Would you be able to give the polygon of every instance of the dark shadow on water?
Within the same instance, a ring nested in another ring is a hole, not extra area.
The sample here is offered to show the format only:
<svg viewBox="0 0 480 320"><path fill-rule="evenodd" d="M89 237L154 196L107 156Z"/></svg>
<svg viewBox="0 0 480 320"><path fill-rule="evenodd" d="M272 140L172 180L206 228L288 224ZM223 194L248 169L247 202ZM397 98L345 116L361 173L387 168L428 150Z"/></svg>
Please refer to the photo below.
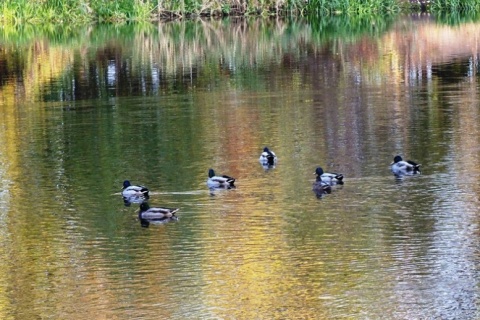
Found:
<svg viewBox="0 0 480 320"><path fill-rule="evenodd" d="M150 227L150 225L163 225L171 222L175 222L179 220L178 217L174 217L176 216L168 218L156 220L139 219L141 227L146 228Z"/></svg>

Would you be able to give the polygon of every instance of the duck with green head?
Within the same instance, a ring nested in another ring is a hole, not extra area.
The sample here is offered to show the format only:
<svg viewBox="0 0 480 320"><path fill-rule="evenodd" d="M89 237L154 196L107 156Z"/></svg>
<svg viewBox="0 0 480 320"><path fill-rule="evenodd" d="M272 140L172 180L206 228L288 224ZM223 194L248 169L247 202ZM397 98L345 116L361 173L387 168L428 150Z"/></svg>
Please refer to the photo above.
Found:
<svg viewBox="0 0 480 320"><path fill-rule="evenodd" d="M260 156L259 158L259 162L263 165L261 166L273 167L275 166L277 161L277 157L276 154L267 147L264 147L263 151Z"/></svg>
<svg viewBox="0 0 480 320"><path fill-rule="evenodd" d="M343 181L343 174L338 173L334 173L324 172L322 168L321 167L317 167L315 173L317 176L317 180L320 175L322 181L323 181L331 185L341 184L345 183Z"/></svg>
<svg viewBox="0 0 480 320"><path fill-rule="evenodd" d="M122 196L125 198L127 198L135 196L139 196L144 197L148 199L149 195L149 189L143 186L139 185L132 185L130 181L126 179L123 183Z"/></svg>
<svg viewBox="0 0 480 320"><path fill-rule="evenodd" d="M142 225L143 226L147 226L153 222L163 222L174 221L178 220L177 216L174 214L180 209L178 208L154 207L150 207L147 202L140 203L140 208L139 212L138 217Z"/></svg>
<svg viewBox="0 0 480 320"><path fill-rule="evenodd" d="M392 173L396 176L400 176L411 175L420 174L420 167L421 165L411 160L403 160L401 156L397 155L396 157L395 155L393 162L390 164Z"/></svg>
<svg viewBox="0 0 480 320"><path fill-rule="evenodd" d="M123 183L122 195L125 206L129 206L133 203L141 203L149 199L149 192L148 188L145 187L140 185L132 185L129 180L125 180Z"/></svg>
<svg viewBox="0 0 480 320"><path fill-rule="evenodd" d="M234 183L236 179L232 177L225 175L218 176L213 169L209 169L207 182L207 186L210 188L217 189L230 189L235 188L235 187Z"/></svg>

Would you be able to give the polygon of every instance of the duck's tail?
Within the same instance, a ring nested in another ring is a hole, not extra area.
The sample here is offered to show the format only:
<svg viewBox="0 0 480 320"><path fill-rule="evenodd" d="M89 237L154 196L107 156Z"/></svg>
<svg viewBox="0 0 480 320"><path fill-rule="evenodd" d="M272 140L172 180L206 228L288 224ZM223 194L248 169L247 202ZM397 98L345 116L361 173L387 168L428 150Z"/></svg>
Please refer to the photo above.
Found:
<svg viewBox="0 0 480 320"><path fill-rule="evenodd" d="M325 179L332 185L336 184L340 184L340 185L344 184L343 179L344 178L343 174L335 173L328 173L327 176L329 178Z"/></svg>
<svg viewBox="0 0 480 320"><path fill-rule="evenodd" d="M171 217L175 217L175 213L180 209L178 208L169 208L171 216Z"/></svg>
<svg viewBox="0 0 480 320"><path fill-rule="evenodd" d="M406 161L413 166L412 171L413 169L413 174L419 174L421 173L420 168L421 164L417 164L416 162L410 160Z"/></svg>
<svg viewBox="0 0 480 320"><path fill-rule="evenodd" d="M236 179L232 177L224 175L222 176L227 179L226 181L228 185L228 188L235 188L235 187L234 183Z"/></svg>
<svg viewBox="0 0 480 320"><path fill-rule="evenodd" d="M140 191L147 200L149 197L149 190L146 188L142 188Z"/></svg>

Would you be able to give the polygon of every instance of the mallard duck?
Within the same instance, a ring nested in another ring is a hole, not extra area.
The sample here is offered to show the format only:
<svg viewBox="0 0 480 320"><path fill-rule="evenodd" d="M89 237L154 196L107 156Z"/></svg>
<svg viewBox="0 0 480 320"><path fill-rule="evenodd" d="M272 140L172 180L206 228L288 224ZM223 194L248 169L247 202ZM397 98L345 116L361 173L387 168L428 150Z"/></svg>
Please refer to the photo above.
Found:
<svg viewBox="0 0 480 320"><path fill-rule="evenodd" d="M148 199L149 197L149 192L148 188L145 187L140 185L132 185L129 180L125 180L123 183L122 197L126 198L143 197Z"/></svg>
<svg viewBox="0 0 480 320"><path fill-rule="evenodd" d="M154 221L161 221L169 219L174 219L176 218L175 213L180 209L178 208L155 207L151 208L147 202L140 203L139 219L143 220Z"/></svg>
<svg viewBox="0 0 480 320"><path fill-rule="evenodd" d="M228 189L235 188L234 181L235 183L235 178L228 176L224 175L220 176L216 176L214 171L213 169L209 169L207 184L209 188L219 188Z"/></svg>
<svg viewBox="0 0 480 320"><path fill-rule="evenodd" d="M317 167L315 171L316 176L317 174L317 180L320 176L322 181L327 183L331 185L339 184L343 184L343 174L335 173L325 173L321 167Z"/></svg>
<svg viewBox="0 0 480 320"><path fill-rule="evenodd" d="M269 150L269 148L265 147L259 158L259 160L262 165L263 166L267 165L268 166L273 166L276 164L277 158L277 157L273 151Z"/></svg>
<svg viewBox="0 0 480 320"><path fill-rule="evenodd" d="M398 156L395 156L393 161L391 164L391 171L397 176L409 175L420 174L420 165L415 162L410 160L404 161L401 156L397 155Z"/></svg>

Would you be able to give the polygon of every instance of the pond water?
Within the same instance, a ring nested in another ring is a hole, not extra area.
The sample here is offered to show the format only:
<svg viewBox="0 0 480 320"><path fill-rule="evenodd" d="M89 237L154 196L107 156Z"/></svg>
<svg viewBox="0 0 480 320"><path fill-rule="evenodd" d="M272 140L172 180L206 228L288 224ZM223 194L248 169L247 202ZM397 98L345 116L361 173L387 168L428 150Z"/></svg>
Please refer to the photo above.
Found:
<svg viewBox="0 0 480 320"><path fill-rule="evenodd" d="M480 23L469 21L454 24L429 16L371 20L326 19L321 22L266 20L183 21L149 26L96 27L79 30L2 30L0 46L0 288L0 319L479 319L480 111L479 58ZM125 178L150 188L150 206L179 207L178 221L141 227L138 217L138 205L125 206L120 193ZM345 183L319 199L311 190L316 166L345 174ZM396 179L388 167L397 153L422 164L422 175ZM237 178L235 190L210 191L206 185L209 167ZM257 160L265 145L279 156L275 169L265 170Z"/></svg>

